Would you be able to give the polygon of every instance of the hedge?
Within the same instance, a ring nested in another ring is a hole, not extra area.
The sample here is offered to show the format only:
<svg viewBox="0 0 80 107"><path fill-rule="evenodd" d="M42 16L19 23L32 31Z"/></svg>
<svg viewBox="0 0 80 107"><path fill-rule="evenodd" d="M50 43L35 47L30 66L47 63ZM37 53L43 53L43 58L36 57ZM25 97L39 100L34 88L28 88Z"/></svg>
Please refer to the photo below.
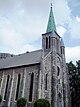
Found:
<svg viewBox="0 0 80 107"><path fill-rule="evenodd" d="M27 99L23 97L22 97L18 99L17 102L17 107L25 107L26 103L27 103Z"/></svg>
<svg viewBox="0 0 80 107"><path fill-rule="evenodd" d="M34 102L34 107L50 107L50 104L48 100L44 99L38 99L38 100Z"/></svg>

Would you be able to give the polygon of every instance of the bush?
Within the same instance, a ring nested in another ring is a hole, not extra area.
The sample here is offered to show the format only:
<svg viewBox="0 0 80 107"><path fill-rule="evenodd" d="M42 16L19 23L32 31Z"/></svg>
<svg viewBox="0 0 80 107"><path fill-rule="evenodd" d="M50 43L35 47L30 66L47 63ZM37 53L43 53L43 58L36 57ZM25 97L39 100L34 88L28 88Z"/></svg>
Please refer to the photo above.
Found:
<svg viewBox="0 0 80 107"><path fill-rule="evenodd" d="M0 94L0 104L2 101L2 96Z"/></svg>
<svg viewBox="0 0 80 107"><path fill-rule="evenodd" d="M48 100L44 99L38 99L36 102L35 100L34 107L50 107L50 104Z"/></svg>
<svg viewBox="0 0 80 107"><path fill-rule="evenodd" d="M26 98L22 97L18 99L17 102L17 107L25 107L25 106L27 102Z"/></svg>

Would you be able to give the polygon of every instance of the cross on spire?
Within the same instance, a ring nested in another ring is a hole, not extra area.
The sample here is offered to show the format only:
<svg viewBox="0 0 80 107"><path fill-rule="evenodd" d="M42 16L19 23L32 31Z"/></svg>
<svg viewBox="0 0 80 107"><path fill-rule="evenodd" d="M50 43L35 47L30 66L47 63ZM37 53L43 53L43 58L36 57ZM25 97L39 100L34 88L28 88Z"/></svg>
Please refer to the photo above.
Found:
<svg viewBox="0 0 80 107"><path fill-rule="evenodd" d="M52 2L51 4L51 9L52 7Z"/></svg>

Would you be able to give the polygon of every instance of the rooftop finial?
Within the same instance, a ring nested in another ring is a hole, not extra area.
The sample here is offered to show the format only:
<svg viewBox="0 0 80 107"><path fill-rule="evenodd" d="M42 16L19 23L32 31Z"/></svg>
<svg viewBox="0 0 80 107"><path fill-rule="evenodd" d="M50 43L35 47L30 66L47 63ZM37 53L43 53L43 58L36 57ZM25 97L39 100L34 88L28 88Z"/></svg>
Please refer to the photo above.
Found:
<svg viewBox="0 0 80 107"><path fill-rule="evenodd" d="M51 9L52 7L52 2L51 4Z"/></svg>

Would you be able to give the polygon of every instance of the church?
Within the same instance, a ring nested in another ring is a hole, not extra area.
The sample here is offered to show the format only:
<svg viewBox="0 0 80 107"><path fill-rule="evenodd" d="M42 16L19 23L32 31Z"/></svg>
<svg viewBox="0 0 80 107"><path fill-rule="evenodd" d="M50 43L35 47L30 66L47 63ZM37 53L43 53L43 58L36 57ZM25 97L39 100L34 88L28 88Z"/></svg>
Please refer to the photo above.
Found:
<svg viewBox="0 0 80 107"><path fill-rule="evenodd" d="M33 51L32 52L28 52L21 54L17 55L13 55L4 53L0 53L0 94L2 97L2 105L5 107L16 107L16 102L19 97L25 97L27 100L27 107L33 107L33 102L40 98L47 98L45 99L49 100L50 104L51 107L70 107L69 87L68 78L68 72L65 59L65 47L63 41L63 40L57 32L54 17L52 8L52 4L50 10L49 18L46 31L45 34L42 34L42 49Z"/></svg>

